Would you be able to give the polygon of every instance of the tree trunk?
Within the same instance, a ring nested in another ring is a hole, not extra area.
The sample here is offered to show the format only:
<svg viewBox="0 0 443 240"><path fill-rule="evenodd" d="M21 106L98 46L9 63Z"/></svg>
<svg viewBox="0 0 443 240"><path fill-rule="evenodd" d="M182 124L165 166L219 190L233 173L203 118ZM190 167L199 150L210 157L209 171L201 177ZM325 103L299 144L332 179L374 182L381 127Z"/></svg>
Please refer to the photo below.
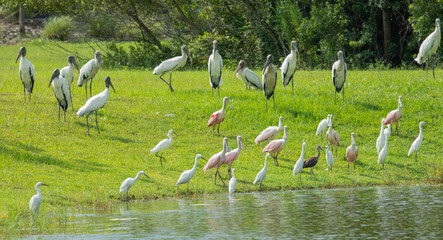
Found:
<svg viewBox="0 0 443 240"><path fill-rule="evenodd" d="M384 0L383 3L382 11L383 19L383 33L384 55L385 59L388 63L392 63L392 57L390 53L389 48L390 44L393 42L393 38L391 26L391 10L389 7L389 0Z"/></svg>
<svg viewBox="0 0 443 240"><path fill-rule="evenodd" d="M25 12L23 4L20 4L19 7L19 32L22 37L25 35L25 27L24 22L25 16Z"/></svg>
<svg viewBox="0 0 443 240"><path fill-rule="evenodd" d="M195 23L184 14L184 13L177 2L175 0L171 0L171 3L175 8L179 14L181 19L187 23L190 27L190 28L195 34L199 35L203 34L202 33Z"/></svg>

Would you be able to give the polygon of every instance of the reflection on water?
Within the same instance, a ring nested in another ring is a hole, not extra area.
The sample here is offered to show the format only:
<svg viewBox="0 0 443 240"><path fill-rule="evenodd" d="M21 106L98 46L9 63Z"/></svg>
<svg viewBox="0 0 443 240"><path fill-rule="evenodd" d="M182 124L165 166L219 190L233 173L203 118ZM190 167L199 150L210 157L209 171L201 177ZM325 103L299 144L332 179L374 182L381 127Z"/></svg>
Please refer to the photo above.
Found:
<svg viewBox="0 0 443 240"><path fill-rule="evenodd" d="M85 238L121 239L126 238L186 238L190 239L201 238L336 238L439 238L443 236L443 186L422 186L420 187L378 187L347 189L313 190L286 192L273 192L210 196L205 198L189 199L176 199L142 202L121 203L111 211L97 213L92 211L74 214L67 232L82 233L79 235L58 235L40 236L46 239L63 237L68 239Z"/></svg>

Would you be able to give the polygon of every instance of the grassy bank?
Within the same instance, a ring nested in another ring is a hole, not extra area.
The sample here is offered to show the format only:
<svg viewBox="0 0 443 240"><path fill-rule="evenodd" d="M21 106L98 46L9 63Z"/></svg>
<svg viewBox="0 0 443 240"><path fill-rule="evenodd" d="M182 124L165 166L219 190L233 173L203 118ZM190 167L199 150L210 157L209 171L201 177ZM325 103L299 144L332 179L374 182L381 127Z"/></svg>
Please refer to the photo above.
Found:
<svg viewBox="0 0 443 240"><path fill-rule="evenodd" d="M69 109L66 122L58 121L58 106L52 90L48 85L53 70L67 65L67 56L48 53L34 43L26 43L28 59L35 65L36 81L31 103L23 104L23 88L18 75L18 63L14 62L20 46L0 46L0 113L0 156L1 186L0 203L0 221L2 234L30 234L66 231L70 219L65 213L88 207L107 208L120 199L118 191L122 181L144 169L150 178L141 178L129 192L132 199L154 199L172 196L186 196L186 185L177 193L175 183L183 170L193 168L195 154L201 153L207 159L222 149L222 137L227 136L231 149L236 148L236 136L241 135L246 148L234 164L237 180L237 192L257 191L259 187L251 183L262 166L266 155L260 152L266 144L255 144L254 139L265 127L278 124L278 116L283 116L283 124L288 126L289 142L279 157L280 167L273 166L271 159L262 190L280 190L378 185L408 185L441 183L442 153L443 72L438 70L434 79L423 71L349 71L345 88L345 104L340 93L335 105L330 71L298 71L295 77L295 96L288 88L285 94L279 77L275 95L275 111L270 101L265 113L264 93L253 90L247 91L241 81L235 78L233 70L225 70L221 94L212 97L207 72L174 72L172 82L175 92L171 93L166 85L149 71L99 70L93 84L93 94L100 93L104 88L104 77L110 76L115 88L105 108L99 111L98 123L102 135L98 135L94 124L90 136L85 135L86 121ZM327 143L315 134L317 124L328 114L334 114L334 129L339 133L341 143L332 176L328 171L323 152L314 170L316 175L309 179L309 170L304 170L301 183L292 176L292 169L301 152L301 143L306 140L305 158L314 155L318 144L323 146ZM389 140L389 151L384 171L380 171L375 146L380 127L380 119L396 108L399 94L403 97L403 118L399 121L400 136L392 135ZM201 161L194 177L190 183L190 195L197 195L227 192L227 187L213 184L214 170L204 173L202 168L206 162ZM227 116L220 129L222 136L212 136L212 129L205 126L212 112L221 108L224 95L229 97L234 110L227 109ZM164 138L170 128L178 133L170 149L165 151L166 163L161 167L159 160L148 151ZM38 180L50 186L42 188L44 198L39 220L32 220L28 206L29 199L35 194L34 185ZM359 154L355 171L348 176L345 150L350 144L350 133L355 132ZM407 155L410 145L418 135L418 123L424 120L430 123L424 126L424 140L419 152L420 164ZM73 94L75 110L85 103L84 88L79 88L73 83ZM85 52L92 51L84 46L63 45L67 48L77 48ZM227 171L224 165L220 171L227 182Z"/></svg>

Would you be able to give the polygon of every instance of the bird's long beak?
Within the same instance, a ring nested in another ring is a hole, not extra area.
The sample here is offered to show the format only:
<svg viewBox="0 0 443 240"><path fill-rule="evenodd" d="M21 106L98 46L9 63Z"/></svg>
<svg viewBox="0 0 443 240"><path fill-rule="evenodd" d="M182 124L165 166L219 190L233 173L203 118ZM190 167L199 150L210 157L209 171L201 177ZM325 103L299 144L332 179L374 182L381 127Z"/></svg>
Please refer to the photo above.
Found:
<svg viewBox="0 0 443 240"><path fill-rule="evenodd" d="M244 150L245 148L245 147L242 141L240 139L241 149Z"/></svg>
<svg viewBox="0 0 443 240"><path fill-rule="evenodd" d="M142 174L149 178L149 176L144 173Z"/></svg>
<svg viewBox="0 0 443 240"><path fill-rule="evenodd" d="M175 131L171 131L176 135L178 135Z"/></svg>
<svg viewBox="0 0 443 240"><path fill-rule="evenodd" d="M50 80L48 88L49 87L50 87L52 82L55 77L55 73L54 72Z"/></svg>
<svg viewBox="0 0 443 240"><path fill-rule="evenodd" d="M192 58L189 52L188 51L188 55L187 53L189 60L190 58L190 62L192 66Z"/></svg>
<svg viewBox="0 0 443 240"><path fill-rule="evenodd" d="M240 65L239 65L236 70L234 74L234 78L235 77L237 73L240 69Z"/></svg>
<svg viewBox="0 0 443 240"><path fill-rule="evenodd" d="M79 72L80 71L77 63L75 59L74 61L74 64L76 68L78 71Z"/></svg>
<svg viewBox="0 0 443 240"><path fill-rule="evenodd" d="M49 185L43 184L40 185L43 186L47 186Z"/></svg>
<svg viewBox="0 0 443 240"><path fill-rule="evenodd" d="M208 160L203 157L200 158L206 161Z"/></svg>
<svg viewBox="0 0 443 240"><path fill-rule="evenodd" d="M17 62L21 55L21 51L20 51L16 59L15 63L17 63Z"/></svg>
<svg viewBox="0 0 443 240"><path fill-rule="evenodd" d="M114 92L115 92L115 89L112 83L113 82L110 82L110 86L111 86Z"/></svg>
<svg viewBox="0 0 443 240"><path fill-rule="evenodd" d="M230 106L231 110L234 110L233 106L231 105L229 100L227 100L227 102Z"/></svg>
<svg viewBox="0 0 443 240"><path fill-rule="evenodd" d="M325 154L325 150L324 152L323 148L320 147L320 151L321 149Z"/></svg>

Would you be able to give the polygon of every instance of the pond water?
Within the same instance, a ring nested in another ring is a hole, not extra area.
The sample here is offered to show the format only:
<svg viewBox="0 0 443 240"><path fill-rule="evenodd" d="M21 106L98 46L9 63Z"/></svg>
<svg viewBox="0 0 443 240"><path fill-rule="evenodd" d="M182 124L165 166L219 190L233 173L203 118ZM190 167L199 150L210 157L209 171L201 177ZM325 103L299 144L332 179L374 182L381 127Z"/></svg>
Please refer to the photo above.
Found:
<svg viewBox="0 0 443 240"><path fill-rule="evenodd" d="M35 236L30 239L81 239L92 238L97 239L174 238L184 239L207 238L257 238L264 239L301 238L305 239L320 238L334 238L338 239L355 238L397 239L402 238L443 238L443 186L419 186L417 187L377 187L342 189L311 190L280 192L239 193L232 195L214 195L203 198L187 199L170 199L154 201L120 203L111 210L103 212L86 211L74 214L67 231L83 233L76 235L55 235Z"/></svg>

